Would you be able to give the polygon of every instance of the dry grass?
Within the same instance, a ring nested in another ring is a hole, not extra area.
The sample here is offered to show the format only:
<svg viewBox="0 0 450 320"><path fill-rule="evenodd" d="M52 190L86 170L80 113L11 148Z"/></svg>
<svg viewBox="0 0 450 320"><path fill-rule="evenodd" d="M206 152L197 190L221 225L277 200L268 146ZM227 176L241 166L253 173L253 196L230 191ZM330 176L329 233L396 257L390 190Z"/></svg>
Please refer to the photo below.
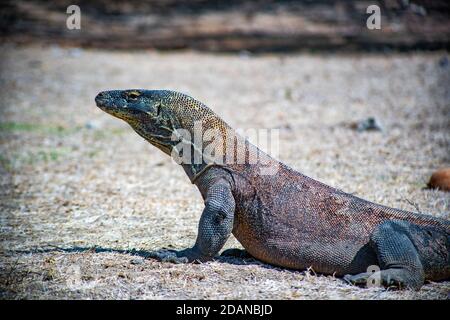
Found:
<svg viewBox="0 0 450 320"><path fill-rule="evenodd" d="M450 67L442 58L446 53L397 55L347 56L320 55L262 56L209 55L187 52L174 53L140 52L108 52L2 45L1 52L0 171L1 223L0 292L1 298L60 299L120 298L127 299L177 298L372 299L448 299L450 282L426 284L419 292L353 288L336 278L274 268L255 261L226 259L199 265L176 265L140 258L146 251L163 247L184 248L195 242L197 221L202 208L202 200L182 171L160 152L146 143L123 123L103 113L94 106L93 97L101 90L117 88L168 88L188 93L209 105L233 126L240 128L279 128L281 141L279 158L307 175L372 201L413 211L412 201L421 211L449 219L450 193L423 189L433 170L450 165ZM370 116L376 117L386 129L382 132L357 132L349 128L349 123ZM226 248L240 245L232 238ZM97 251L81 249L97 247ZM131 249L144 251L130 253Z"/></svg>

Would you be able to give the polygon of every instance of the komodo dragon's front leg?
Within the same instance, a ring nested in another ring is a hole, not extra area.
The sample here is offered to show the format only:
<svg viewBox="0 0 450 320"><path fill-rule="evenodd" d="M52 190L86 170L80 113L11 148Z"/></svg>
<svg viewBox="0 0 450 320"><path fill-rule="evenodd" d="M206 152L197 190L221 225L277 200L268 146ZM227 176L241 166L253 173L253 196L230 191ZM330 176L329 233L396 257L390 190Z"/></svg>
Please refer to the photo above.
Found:
<svg viewBox="0 0 450 320"><path fill-rule="evenodd" d="M205 199L205 206L199 222L198 233L197 239L195 245L191 248L178 251L172 250L162 250L150 253L149 257L157 259L161 261L177 263L200 262L211 260L217 255L231 234L233 226L235 206L235 201L232 194L230 184L226 181L221 180L209 187Z"/></svg>

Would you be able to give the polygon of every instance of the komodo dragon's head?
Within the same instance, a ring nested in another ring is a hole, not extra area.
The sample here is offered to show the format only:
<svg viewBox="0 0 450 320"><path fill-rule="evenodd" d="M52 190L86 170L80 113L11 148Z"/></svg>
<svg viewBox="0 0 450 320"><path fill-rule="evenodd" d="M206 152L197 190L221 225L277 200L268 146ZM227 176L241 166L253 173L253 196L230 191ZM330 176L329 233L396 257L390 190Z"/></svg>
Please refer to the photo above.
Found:
<svg viewBox="0 0 450 320"><path fill-rule="evenodd" d="M129 90L116 90L100 92L95 99L97 106L106 112L125 121L140 135L167 154L171 155L172 148L178 144L181 139L176 139L176 135L179 134L179 129L187 130L192 137L194 137L194 123L202 120L203 130L213 127L221 130L227 128L226 124L213 112L206 106L200 102L184 94L177 92L165 90L151 90L131 89Z"/></svg>

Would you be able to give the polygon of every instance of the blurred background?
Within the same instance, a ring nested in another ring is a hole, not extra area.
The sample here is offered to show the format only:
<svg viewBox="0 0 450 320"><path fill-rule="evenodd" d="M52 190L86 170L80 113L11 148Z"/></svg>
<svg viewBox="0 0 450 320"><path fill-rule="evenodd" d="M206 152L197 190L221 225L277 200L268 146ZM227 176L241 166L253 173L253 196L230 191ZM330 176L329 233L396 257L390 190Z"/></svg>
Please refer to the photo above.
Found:
<svg viewBox="0 0 450 320"><path fill-rule="evenodd" d="M332 0L326 1L259 0L255 1L237 0L224 1L216 0L174 0L132 1L108 0L16 1L2 1L0 24L1 36L22 43L37 41L75 46L129 49L145 48L164 49L193 49L209 51L234 51L247 50L252 52L343 49L347 50L356 49L365 51L391 49L405 50L418 49L448 49L450 36L450 2L443 0L428 0L342 1ZM66 8L72 4L79 5L82 13L82 28L77 31L64 28L67 17ZM378 5L382 16L382 29L373 31L366 28L366 21L369 16L365 11L369 5Z"/></svg>
<svg viewBox="0 0 450 320"><path fill-rule="evenodd" d="M127 124L97 109L93 98L102 90L139 88L181 90L206 104L234 128L279 130L279 152L276 157L302 173L347 192L384 205L450 219L450 193L427 184L435 170L446 168L450 178L450 1L309 1L231 0L227 1L179 0L133 1L26 1L1 1L0 28L0 299L183 299L448 299L450 282L428 283L419 291L368 290L350 286L337 278L275 268L253 260L219 258L216 262L194 265L176 265L144 259L149 251L164 248L183 249L195 243L199 216L205 204L181 168L131 130ZM381 29L368 30L366 9L372 4L380 7ZM80 29L67 29L69 5L80 7ZM224 248L241 247L232 236Z"/></svg>

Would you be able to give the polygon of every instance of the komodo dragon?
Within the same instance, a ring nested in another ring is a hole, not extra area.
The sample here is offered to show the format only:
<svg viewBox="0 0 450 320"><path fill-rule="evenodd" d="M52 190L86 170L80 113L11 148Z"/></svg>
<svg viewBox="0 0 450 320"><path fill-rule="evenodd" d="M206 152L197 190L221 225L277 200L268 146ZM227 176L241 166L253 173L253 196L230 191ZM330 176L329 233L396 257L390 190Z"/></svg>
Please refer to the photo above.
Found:
<svg viewBox="0 0 450 320"><path fill-rule="evenodd" d="M399 210L370 202L331 187L306 176L269 156L234 131L207 106L184 94L172 91L135 89L100 92L95 99L97 106L106 112L125 121L142 137L168 155L182 156L179 147L180 140L194 150L193 154L180 163L193 184L197 186L204 200L205 206L199 222L197 239L194 247L178 251L172 250L158 250L151 256L160 260L181 263L211 261L219 252L232 232L251 257L273 265L294 269L306 269L310 267L316 272L341 276L348 282L362 286L375 275L382 286L408 287L418 290L426 280L444 280L450 278L450 221L426 215ZM215 138L210 143L216 147L223 147L224 152L220 156L220 150L206 154L204 141L186 140L185 135L178 133L182 128L192 135L201 122L201 134L206 134L207 130L218 132L221 139ZM230 249L224 253L230 255L241 253L236 249ZM203 155L200 160L192 161L194 156ZM375 266L379 269L371 270L369 266Z"/></svg>

